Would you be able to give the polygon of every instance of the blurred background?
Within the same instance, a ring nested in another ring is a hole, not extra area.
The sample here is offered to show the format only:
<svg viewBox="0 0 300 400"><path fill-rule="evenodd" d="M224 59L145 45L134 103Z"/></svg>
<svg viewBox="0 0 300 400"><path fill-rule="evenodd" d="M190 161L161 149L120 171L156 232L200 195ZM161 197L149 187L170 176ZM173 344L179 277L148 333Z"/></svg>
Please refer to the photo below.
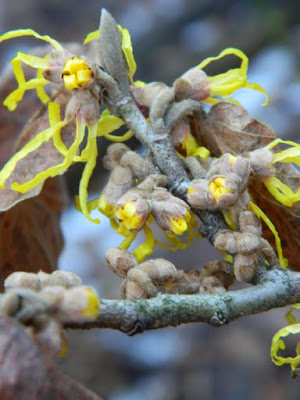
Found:
<svg viewBox="0 0 300 400"><path fill-rule="evenodd" d="M253 116L270 125L280 137L299 141L300 107L299 55L300 51L300 2L291 0L227 0L86 0L82 2L67 0L25 0L0 0L0 32L20 28L31 28L42 34L47 34L63 42L82 41L88 33L98 28L101 7L107 8L121 25L130 31L138 68L135 78L145 81L163 81L170 84L187 69L197 64L206 57L217 55L225 47L238 47L250 57L249 82L257 82L265 88L271 99L268 107L260 107L264 97L253 91L241 91L235 96ZM200 400L221 399L225 400L300 399L299 381L292 379L289 367L274 367L269 356L272 335L285 324L285 310L281 309L240 320L218 329L199 324L148 332L132 337L113 331L70 332L69 354L58 362L61 369L85 384L108 400ZM104 254L108 248L119 244L122 239L109 230L108 220L102 216L100 225L91 224L73 208L73 200L61 219L66 246L59 260L59 267L79 274L85 283L95 285L104 298L119 298L120 280L109 271L104 262ZM178 268L196 268L216 255L206 240L188 249L166 257L175 262ZM0 45L1 69L19 49L24 51L39 43L26 39L18 39ZM76 164L67 174L68 189L72 197L77 193L81 170ZM206 71L212 75L238 65L236 59L229 57L210 65ZM90 193L95 196L108 178L100 164L91 183ZM106 144L100 141L100 157L105 152ZM154 252L154 257L163 256L163 252L159 250ZM132 139L131 145L136 149L139 145Z"/></svg>

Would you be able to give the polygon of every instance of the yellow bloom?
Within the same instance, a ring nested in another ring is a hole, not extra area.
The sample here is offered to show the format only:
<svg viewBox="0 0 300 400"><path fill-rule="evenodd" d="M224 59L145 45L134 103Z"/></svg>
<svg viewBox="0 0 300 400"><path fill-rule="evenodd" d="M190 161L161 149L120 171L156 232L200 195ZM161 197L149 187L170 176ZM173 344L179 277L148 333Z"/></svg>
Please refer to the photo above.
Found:
<svg viewBox="0 0 300 400"><path fill-rule="evenodd" d="M210 182L209 186L209 190L211 193L214 200L216 201L223 195L232 193L230 189L225 186L225 181L226 181L224 177L218 177Z"/></svg>
<svg viewBox="0 0 300 400"><path fill-rule="evenodd" d="M262 105L267 105L269 101L269 98L265 91L259 84L253 83L248 83L247 73L248 69L248 58L241 50L234 48L227 48L221 52L218 56L214 57L210 57L202 61L196 68L201 69L201 70L213 61L220 59L228 55L235 55L242 60L240 68L231 69L225 73L217 75L212 77L208 76L207 78L208 82L208 87L211 93L209 97L203 100L205 102L212 105L223 100L213 97L215 96L219 96L227 98L229 96L237 90L243 88L254 89L265 95L267 101Z"/></svg>
<svg viewBox="0 0 300 400"><path fill-rule="evenodd" d="M3 189L6 181L13 172L18 162L39 148L43 143L52 139L56 149L64 158L63 162L37 174L34 178L22 184L14 181L10 189L23 193L31 190L49 178L63 173L75 162L82 162L86 163L80 183L78 207L91 222L99 223L98 219L90 219L87 201L88 194L87 189L91 175L96 164L97 156L97 136L103 136L112 141L119 142L129 139L132 135L131 131L126 132L123 136L115 136L110 134L124 124L123 120L110 114L108 110L104 111L100 117L99 99L90 90L94 84L93 77L93 72L87 60L70 54L55 40L47 36L43 36L30 29L21 29L8 32L0 36L0 42L10 39L25 36L32 36L49 43L55 48L55 57L51 53L42 58L18 52L16 57L12 60L13 70L18 86L4 101L4 105L11 111L15 110L19 101L21 101L26 90L35 89L40 100L44 103L48 103L49 127L38 134L8 161L0 173L0 188ZM79 101L80 109L75 107L74 116L61 120L59 104L51 102L44 88L50 81L59 85L64 85L66 89L70 91L71 96L77 96L78 91L83 90L90 96L86 104ZM61 137L61 129L74 118L76 122L76 130L75 139L68 149ZM22 67L22 62L38 70L36 78L26 81ZM88 131L87 144L80 154L80 146L84 139L86 127ZM126 32L122 30L124 46L129 46Z"/></svg>
<svg viewBox="0 0 300 400"><path fill-rule="evenodd" d="M182 218L170 218L170 227L173 233L177 235L182 235L188 228L188 222L190 221L191 217L189 211L186 211L186 213L184 217Z"/></svg>
<svg viewBox="0 0 300 400"><path fill-rule="evenodd" d="M143 218L137 215L136 216L137 210L136 203L134 200L130 201L129 201L123 205L117 210L115 214L118 219L123 226L124 226L126 230L130 231L139 229L141 226L143 222Z"/></svg>

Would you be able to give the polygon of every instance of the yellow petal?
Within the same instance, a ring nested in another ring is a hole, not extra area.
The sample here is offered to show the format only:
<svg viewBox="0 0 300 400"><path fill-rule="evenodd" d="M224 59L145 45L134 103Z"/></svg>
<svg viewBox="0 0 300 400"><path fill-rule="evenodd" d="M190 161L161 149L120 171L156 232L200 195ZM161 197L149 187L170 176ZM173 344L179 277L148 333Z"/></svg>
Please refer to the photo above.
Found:
<svg viewBox="0 0 300 400"><path fill-rule="evenodd" d="M40 68L44 69L49 67L51 65L50 64L49 60L35 56L26 54L21 52L18 52L17 54L17 58L21 61L30 66L34 68Z"/></svg>
<svg viewBox="0 0 300 400"><path fill-rule="evenodd" d="M25 36L34 36L35 38L43 40L51 44L55 49L59 50L63 50L63 48L58 42L47 35L40 35L33 30L31 29L17 29L19 30L14 30L7 32L4 34L0 36L0 42L10 39Z"/></svg>
<svg viewBox="0 0 300 400"><path fill-rule="evenodd" d="M277 231L274 225L267 216L255 203L251 202L250 207L251 211L255 213L259 218L263 219L263 220L274 235L277 252L280 265L285 269L287 268L288 264L288 260L283 257L282 249L281 245L281 241Z"/></svg>
<svg viewBox="0 0 300 400"><path fill-rule="evenodd" d="M273 176L271 176L264 180L264 184L268 190L277 201L284 205L288 207L292 207L294 203L300 201L300 189L295 193L290 187L282 182L277 178Z"/></svg>
<svg viewBox="0 0 300 400"><path fill-rule="evenodd" d="M36 89L37 96L41 101L44 105L45 104L50 100L50 98L47 94L43 86L38 86ZM36 78L39 79L43 78L43 71L40 67L37 71L37 73Z"/></svg>
<svg viewBox="0 0 300 400"><path fill-rule="evenodd" d="M84 40L83 45L84 43L84 45L93 40L98 39L99 35L99 29L89 33Z"/></svg>
<svg viewBox="0 0 300 400"><path fill-rule="evenodd" d="M271 356L272 360L276 365L280 366L284 364L290 364L293 371L297 368L300 363L300 356L298 353L296 357L283 357L278 355L279 350L283 350L286 348L285 344L281 338L287 336L291 334L300 334L300 324L294 324L285 327L279 330L274 336L272 340L271 349Z"/></svg>
<svg viewBox="0 0 300 400"><path fill-rule="evenodd" d="M119 24L118 27L122 35L122 49L126 59L129 69L129 78L132 84L133 84L133 76L135 73L137 68L135 60L133 54L133 50L132 46L131 39L128 29L122 28Z"/></svg>
<svg viewBox="0 0 300 400"><path fill-rule="evenodd" d="M153 248L155 244L155 240L154 237L153 232L150 227L146 224L143 229L145 234L145 243L142 244L137 247L132 254L135 256L139 263L140 263L144 260L146 256L151 255L153 252Z"/></svg>
<svg viewBox="0 0 300 400"><path fill-rule="evenodd" d="M33 179L21 185L16 182L12 184L11 189L19 192L24 193L34 188L47 179L47 178L56 176L65 172L65 171L72 163L75 155L78 149L84 138L85 132L85 124L77 118L76 121L76 135L74 141L68 150L63 162L42 172L37 174ZM67 123L63 120L60 124L59 128ZM54 128L49 128L53 131Z"/></svg>
<svg viewBox="0 0 300 400"><path fill-rule="evenodd" d="M89 221L95 223L99 224L100 223L99 219L92 219L89 215L88 205L87 204L88 192L87 190L90 178L94 169L96 165L97 157L98 154L96 138L97 136L97 125L95 124L88 127L89 131L88 138L88 142L92 142L89 147L90 149L89 157L84 169L80 182L79 189L79 201L80 207L82 212Z"/></svg>

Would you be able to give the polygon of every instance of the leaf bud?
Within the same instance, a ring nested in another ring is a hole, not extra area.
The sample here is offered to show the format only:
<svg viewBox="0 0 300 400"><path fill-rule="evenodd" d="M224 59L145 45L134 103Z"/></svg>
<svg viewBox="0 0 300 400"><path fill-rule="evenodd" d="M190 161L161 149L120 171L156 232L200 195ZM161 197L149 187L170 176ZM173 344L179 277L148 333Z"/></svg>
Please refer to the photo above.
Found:
<svg viewBox="0 0 300 400"><path fill-rule="evenodd" d="M138 266L138 265L137 261L135 257L125 250L121 249L117 247L113 247L109 249L108 249L105 256L105 260L109 268L117 275L123 278L127 276L128 271L132 268Z"/></svg>

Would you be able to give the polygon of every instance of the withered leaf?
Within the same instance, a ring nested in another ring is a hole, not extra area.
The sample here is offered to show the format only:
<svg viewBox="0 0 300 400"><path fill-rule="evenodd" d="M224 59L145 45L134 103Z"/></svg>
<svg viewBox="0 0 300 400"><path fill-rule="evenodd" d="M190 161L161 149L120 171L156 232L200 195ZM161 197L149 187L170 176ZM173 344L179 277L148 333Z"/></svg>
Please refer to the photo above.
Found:
<svg viewBox="0 0 300 400"><path fill-rule="evenodd" d="M28 400L102 400L99 396L89 390L82 385L66 375L60 373L50 360L43 355L32 341L29 336L22 327L12 320L0 314L0 396L1 400L9 400L13 399Z"/></svg>
<svg viewBox="0 0 300 400"><path fill-rule="evenodd" d="M209 148L213 156L219 156L227 152L236 155L251 151L265 146L276 138L274 131L268 126L252 118L246 110L235 104L227 102L221 102L212 107L208 115L199 114L199 119L191 119L191 126L199 145L203 145ZM293 269L300 270L300 202L294 203L293 207L287 207L281 204L271 195L262 182L256 177L252 177L250 188L250 192L255 202L267 215L274 224L281 239L284 257L288 259L290 265ZM276 177L296 192L300 186L300 173L291 164L275 163L276 173ZM274 237L270 230L263 223L263 235L272 245L276 250Z"/></svg>
<svg viewBox="0 0 300 400"><path fill-rule="evenodd" d="M239 105L228 102L220 102L213 106L207 115L199 114L198 119L192 118L191 123L192 131L196 138L199 145L207 147L211 152L212 156L219 156L227 152L236 155L262 147L274 140L276 136L274 132L269 126L258 121L251 117L247 111Z"/></svg>

